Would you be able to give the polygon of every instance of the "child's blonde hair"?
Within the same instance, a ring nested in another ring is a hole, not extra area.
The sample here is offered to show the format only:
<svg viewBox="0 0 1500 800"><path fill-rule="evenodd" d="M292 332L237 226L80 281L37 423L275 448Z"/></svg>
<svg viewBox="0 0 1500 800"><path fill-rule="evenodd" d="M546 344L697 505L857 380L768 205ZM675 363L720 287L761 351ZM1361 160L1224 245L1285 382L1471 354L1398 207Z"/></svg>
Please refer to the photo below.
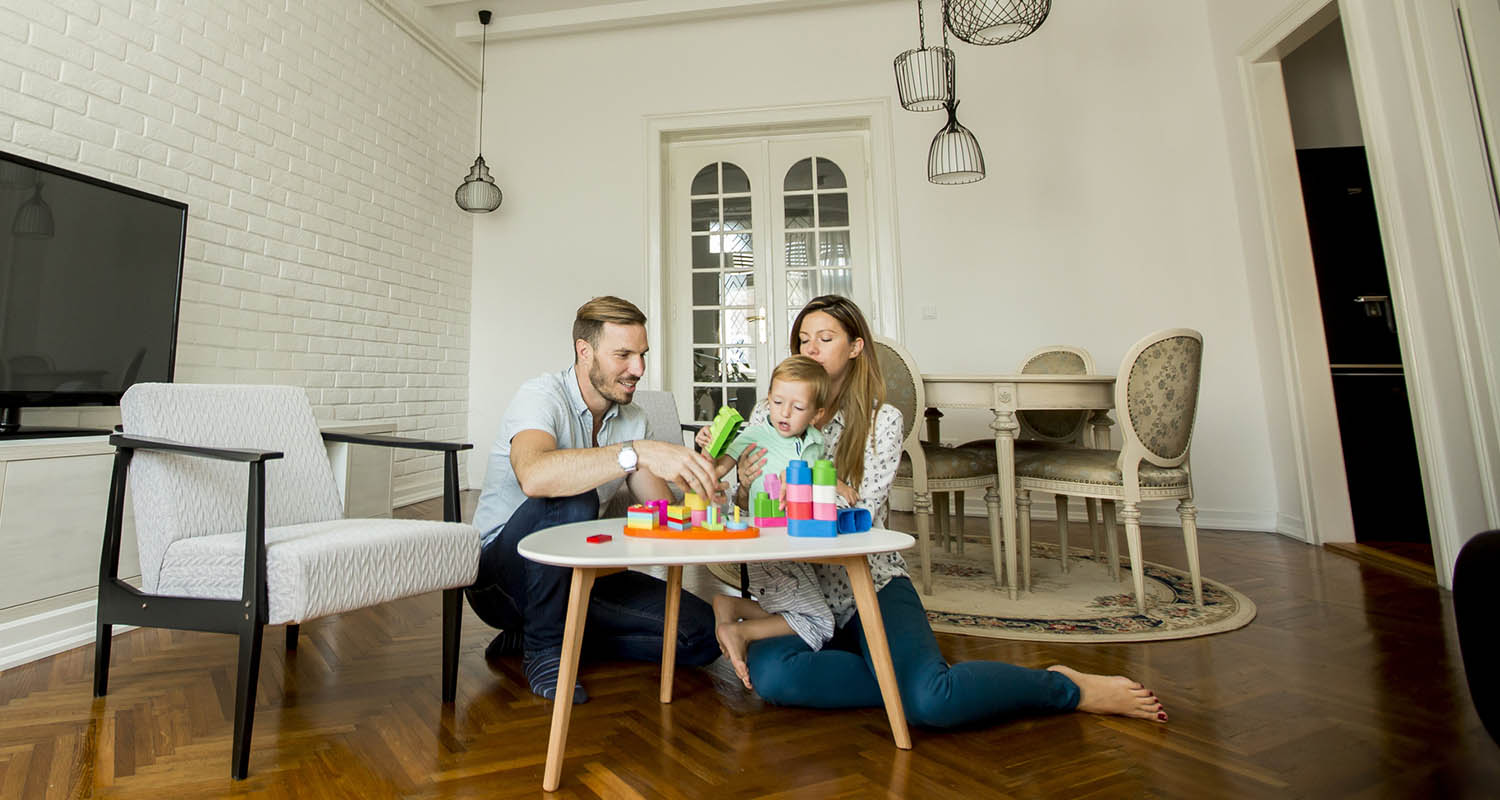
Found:
<svg viewBox="0 0 1500 800"><path fill-rule="evenodd" d="M829 406L831 390L831 382L825 368L810 357L795 354L779 363L771 375L771 385L779 380L811 384L814 388L813 402L816 410L821 411Z"/></svg>

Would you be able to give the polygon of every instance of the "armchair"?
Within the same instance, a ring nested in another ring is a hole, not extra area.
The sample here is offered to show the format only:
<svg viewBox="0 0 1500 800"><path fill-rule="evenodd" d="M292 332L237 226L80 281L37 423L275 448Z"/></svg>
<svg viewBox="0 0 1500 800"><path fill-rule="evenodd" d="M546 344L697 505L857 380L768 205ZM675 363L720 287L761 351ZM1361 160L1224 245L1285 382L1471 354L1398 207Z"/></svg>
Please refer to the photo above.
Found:
<svg viewBox="0 0 1500 800"><path fill-rule="evenodd" d="M116 448L101 561L95 650L94 697L106 695L113 624L236 634L240 642L231 763L232 778L246 777L264 625L285 625L288 650L295 649L299 623L429 591L443 590L443 702L455 699L462 589L476 578L480 533L459 520L457 453L471 445L338 433L320 434L305 394L298 387L224 386L143 383L131 387L121 400L122 428L109 440ZM439 451L444 454L444 521L345 519L323 440ZM127 476L134 505L143 586L140 590L118 579L118 569Z"/></svg>

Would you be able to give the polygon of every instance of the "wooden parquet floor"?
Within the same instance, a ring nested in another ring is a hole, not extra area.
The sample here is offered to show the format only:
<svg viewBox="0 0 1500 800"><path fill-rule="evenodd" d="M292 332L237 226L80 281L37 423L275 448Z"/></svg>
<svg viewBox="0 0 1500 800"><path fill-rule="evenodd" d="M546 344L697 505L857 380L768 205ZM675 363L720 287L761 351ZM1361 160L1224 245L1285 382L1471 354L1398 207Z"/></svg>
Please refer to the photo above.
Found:
<svg viewBox="0 0 1500 800"><path fill-rule="evenodd" d="M673 704L657 703L655 664L586 664L581 675L594 699L574 712L560 797L694 798L871 797L953 798L1500 797L1500 749L1486 736L1469 702L1448 592L1272 534L1201 532L1203 570L1251 596L1260 615L1247 629L1211 637L1153 644L1061 645L939 635L950 660L997 659L1038 667L1061 661L1084 670L1135 675L1162 697L1172 715L1169 726L1079 714L1004 722L959 733L913 729L914 750L895 750L882 711L822 712L771 707L740 687L722 661L704 670L679 668ZM209 634L139 629L117 636L108 698L91 699L91 645L0 673L0 797L296 797L533 797L539 795L551 706L528 693L516 658L488 664L482 654L491 632L470 613L465 619L457 703L440 705L440 603L436 593L306 624L298 652L284 653L279 629L267 630L248 780L228 779L235 659L233 638ZM1184 560L1179 532L1147 529L1146 558L1180 566ZM722 591L707 571L688 572L687 585L700 594ZM408 508L403 515L437 518L435 502ZM911 530L910 518L895 514L893 526ZM983 519L971 521L970 535L981 535Z"/></svg>

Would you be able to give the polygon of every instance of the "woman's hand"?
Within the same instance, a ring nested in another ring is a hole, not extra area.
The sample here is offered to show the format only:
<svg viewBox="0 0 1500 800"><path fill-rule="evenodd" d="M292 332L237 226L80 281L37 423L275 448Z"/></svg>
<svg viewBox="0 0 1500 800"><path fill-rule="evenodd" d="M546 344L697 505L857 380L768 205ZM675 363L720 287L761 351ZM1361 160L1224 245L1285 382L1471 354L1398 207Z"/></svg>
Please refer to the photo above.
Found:
<svg viewBox="0 0 1500 800"><path fill-rule="evenodd" d="M836 490L839 496L846 502L849 507L855 506L859 501L859 496L852 487L841 479L836 482Z"/></svg>

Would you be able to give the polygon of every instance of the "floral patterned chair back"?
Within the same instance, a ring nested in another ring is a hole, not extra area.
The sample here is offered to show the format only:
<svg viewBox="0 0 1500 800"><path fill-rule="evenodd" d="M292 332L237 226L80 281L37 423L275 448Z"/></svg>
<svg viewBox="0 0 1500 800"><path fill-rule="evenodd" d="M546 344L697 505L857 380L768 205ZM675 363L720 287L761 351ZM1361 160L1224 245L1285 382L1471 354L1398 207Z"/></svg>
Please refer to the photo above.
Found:
<svg viewBox="0 0 1500 800"><path fill-rule="evenodd" d="M1074 444L1081 442L1090 418L1090 411L1025 411L1017 413L1022 438L1041 441ZM1041 348L1028 355L1021 368L1022 374L1093 374L1095 370L1093 358L1085 349L1062 345L1054 345Z"/></svg>
<svg viewBox="0 0 1500 800"><path fill-rule="evenodd" d="M1122 453L1122 465L1132 454L1159 466L1170 467L1181 465L1187 458L1197 407L1203 347L1202 334L1194 330L1178 328L1159 331L1145 337L1135 345L1122 361L1119 379L1116 383L1116 407L1125 443Z"/></svg>
<svg viewBox="0 0 1500 800"><path fill-rule="evenodd" d="M880 367L886 390L886 402L894 406L901 412L903 419L903 446L909 451L915 439L916 422L925 412L924 391L912 357L896 342L878 337L874 344L877 361Z"/></svg>

